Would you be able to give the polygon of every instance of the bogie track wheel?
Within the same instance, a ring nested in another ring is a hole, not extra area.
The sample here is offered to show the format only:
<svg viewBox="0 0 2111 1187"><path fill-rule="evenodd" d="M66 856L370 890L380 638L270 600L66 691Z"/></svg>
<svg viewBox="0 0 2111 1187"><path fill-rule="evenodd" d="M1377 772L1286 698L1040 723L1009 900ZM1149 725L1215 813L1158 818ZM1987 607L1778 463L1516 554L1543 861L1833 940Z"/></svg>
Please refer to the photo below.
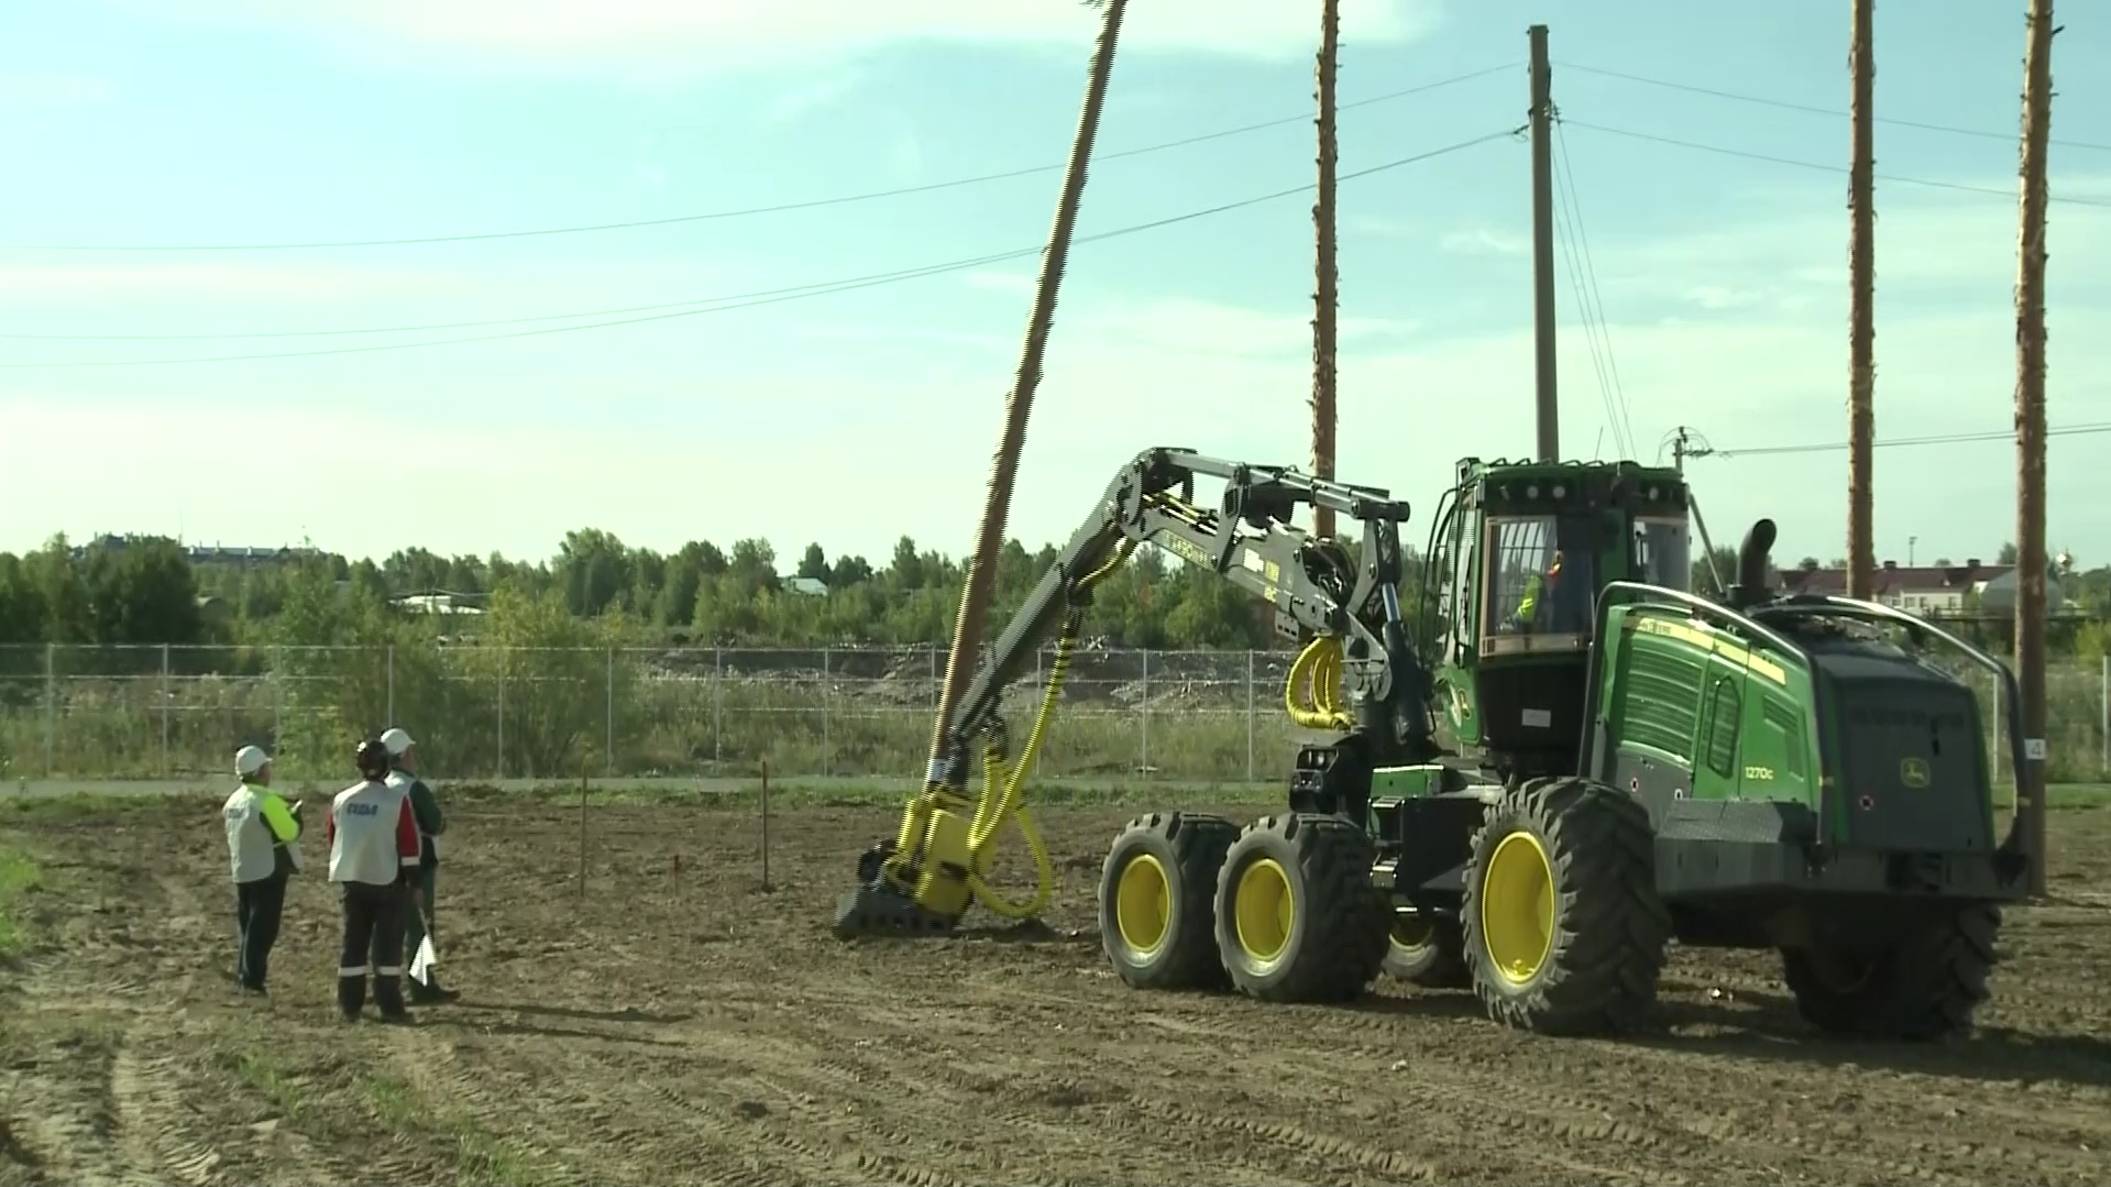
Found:
<svg viewBox="0 0 2111 1187"><path fill-rule="evenodd" d="M1233 985L1244 994L1266 1001L1347 1001L1361 995L1377 975L1387 951L1389 906L1369 880L1375 852L1365 832L1339 817L1314 814L1283 814L1265 817L1247 826L1228 850L1217 877L1216 900L1216 944Z"/></svg>
<svg viewBox="0 0 2111 1187"><path fill-rule="evenodd" d="M1390 978L1429 988L1463 988L1470 984L1464 961L1462 927L1455 918L1424 915L1408 909L1398 909L1394 916L1382 970Z"/></svg>
<svg viewBox="0 0 2111 1187"><path fill-rule="evenodd" d="M1949 1039L1969 1032L1976 1007L1988 997L1988 976L1997 959L1994 944L2001 919L1998 907L1972 903L1961 907L1933 907L1917 912L1902 912L1885 948L1860 953L1828 945L1783 950L1785 978L1804 1017L1825 1031L1871 1038L1926 1041Z"/></svg>
<svg viewBox="0 0 2111 1187"><path fill-rule="evenodd" d="M1652 1008L1672 926L1668 912L1655 893L1652 831L1642 804L1612 788L1580 778L1556 778L1509 789L1489 811L1474 838L1461 909L1465 959L1474 989L1491 1017L1514 1028L1552 1034L1625 1032L1643 1024Z"/></svg>
<svg viewBox="0 0 2111 1187"><path fill-rule="evenodd" d="M1151 989L1219 988L1225 980L1212 933L1212 906L1218 869L1239 830L1232 822L1215 816L1170 812L1134 818L1116 837L1103 864L1099 893L1099 921L1103 947L1116 974L1132 987Z"/></svg>

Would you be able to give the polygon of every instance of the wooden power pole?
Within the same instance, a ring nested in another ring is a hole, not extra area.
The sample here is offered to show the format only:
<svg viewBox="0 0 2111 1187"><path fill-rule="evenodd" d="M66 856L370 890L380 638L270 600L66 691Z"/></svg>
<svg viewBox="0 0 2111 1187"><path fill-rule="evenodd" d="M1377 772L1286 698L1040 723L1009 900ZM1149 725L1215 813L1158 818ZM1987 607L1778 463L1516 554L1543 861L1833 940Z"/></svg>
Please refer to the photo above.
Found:
<svg viewBox="0 0 2111 1187"><path fill-rule="evenodd" d="M1558 461L1559 445L1555 350L1555 305L1550 128L1551 104L1547 25L1532 25L1528 30L1530 57L1530 117L1533 221L1537 439L1539 460Z"/></svg>
<svg viewBox="0 0 2111 1187"><path fill-rule="evenodd" d="M1850 65L1852 80L1852 136L1849 204L1851 213L1850 258L1851 288L1850 326L1851 342L1849 409L1850 426L1848 556L1848 596L1865 600L1872 595L1874 578L1872 465L1873 439L1873 82L1872 33L1874 0L1851 0L1852 30Z"/></svg>
<svg viewBox="0 0 2111 1187"><path fill-rule="evenodd" d="M1335 87L1338 59L1339 0L1322 0L1322 38L1317 63L1317 198L1314 210L1316 242L1316 272L1312 414L1313 469L1316 477L1331 480L1335 474L1338 285L1335 194L1337 148ZM1314 532L1321 538L1334 534L1334 514L1331 508L1314 506Z"/></svg>
<svg viewBox="0 0 2111 1187"><path fill-rule="evenodd" d="M1057 295L1085 183L1088 163L1100 119L1127 0L1104 0L1104 18L1088 76L1087 89L1035 295L1015 383L1007 401L1001 440L994 457L974 552L968 568L932 738L928 784L965 777L965 773L945 770L951 717L974 672L979 654L1019 456L1022 450L1031 402L1041 377L1041 365L1052 324Z"/></svg>
<svg viewBox="0 0 2111 1187"><path fill-rule="evenodd" d="M2047 568L2045 538L2046 419L2045 414L2045 285L2048 147L2051 103L2052 0L2028 0L2021 144L2020 222L2016 300L2017 374L2015 404L2018 456L2018 502L2015 637L2025 754L2016 756L2018 809L2030 864L2029 888L2035 896L2046 892L2046 725L2045 618L2047 611Z"/></svg>

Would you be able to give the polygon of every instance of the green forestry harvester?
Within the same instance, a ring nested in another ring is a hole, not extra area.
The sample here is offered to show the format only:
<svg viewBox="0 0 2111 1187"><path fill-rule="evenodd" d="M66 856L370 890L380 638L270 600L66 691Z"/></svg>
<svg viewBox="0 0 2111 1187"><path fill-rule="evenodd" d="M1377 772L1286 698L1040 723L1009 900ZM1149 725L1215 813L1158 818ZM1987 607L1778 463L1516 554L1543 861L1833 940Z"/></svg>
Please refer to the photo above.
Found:
<svg viewBox="0 0 2111 1187"><path fill-rule="evenodd" d="M868 851L837 917L839 935L947 931L975 901L1015 917L1045 904L1052 875L1019 786L1044 733L1092 586L1144 542L1221 576L1272 604L1280 633L1301 644L1284 699L1297 724L1334 736L1301 746L1284 810L1241 825L1218 816L1172 811L1137 817L1113 840L1098 885L1101 941L1116 974L1136 988L1230 987L1266 1001L1350 1000L1383 973L1425 985L1470 986L1497 1021L1548 1034L1629 1029L1651 1010L1667 944L1778 949L1802 1013L1826 1030L1925 1038L1963 1030L1985 994L2001 904L2023 896L2026 864L2013 823L1997 841L1987 741L1970 688L1924 656L1933 639L1997 674L2007 707L2019 703L2006 667L1933 625L1879 604L1833 597L1769 595L1764 584L1773 523L1754 524L1722 602L1689 592L1688 491L1678 472L1628 463L1462 462L1432 524L1420 591L1403 606L1400 531L1409 509L1382 490L1156 447L1126 464L997 642L948 723L948 755L909 803L898 836ZM1052 632L1060 637L1048 694L1018 763L1007 757L998 701ZM1023 908L1003 901L985 882L994 833L1016 817L1039 865L1041 899ZM1358 543L1315 537L1292 521L1309 504L1361 525ZM974 740L988 739L980 799L966 790ZM1197 477L1223 480L1216 508L1195 500ZM2021 750L2013 708L2004 731Z"/></svg>

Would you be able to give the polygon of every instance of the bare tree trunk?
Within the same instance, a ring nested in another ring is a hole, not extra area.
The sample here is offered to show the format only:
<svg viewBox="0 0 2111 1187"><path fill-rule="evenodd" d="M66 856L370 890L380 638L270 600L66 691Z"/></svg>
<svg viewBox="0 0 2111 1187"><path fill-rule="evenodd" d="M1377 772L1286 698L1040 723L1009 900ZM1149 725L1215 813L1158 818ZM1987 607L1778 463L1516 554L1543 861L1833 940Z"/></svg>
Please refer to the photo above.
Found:
<svg viewBox="0 0 2111 1187"><path fill-rule="evenodd" d="M1338 285L1335 192L1337 149L1335 84L1338 64L1339 0L1322 0L1323 31L1317 66L1318 184L1314 213L1316 237L1316 280L1314 330L1314 382L1312 400L1313 469L1317 478L1332 479L1335 474ZM1314 534L1324 537L1334 534L1334 513L1330 508L1314 507Z"/></svg>
<svg viewBox="0 0 2111 1187"><path fill-rule="evenodd" d="M1008 509L1034 392L1041 378L1041 364L1051 327L1059 288L1113 64L1118 36L1127 0L1103 0L1105 15L1089 70L1088 85L1050 238L1044 257L1014 388L1009 396L1001 441L995 455L975 548L966 577L934 729L927 784L943 779L950 719L975 669L987 616L995 568L1004 537Z"/></svg>
<svg viewBox="0 0 2111 1187"><path fill-rule="evenodd" d="M2020 677L2020 707L2027 753L2017 756L2017 793L2030 869L2031 893L2045 894L2045 756L2043 750L2046 724L2045 617L2048 608L2044 494L2046 474L2044 271L2046 259L2047 165L2051 103L2052 0L2029 0L2022 123L2020 221L2016 294L2017 358L2015 412L2018 452L2018 499L2015 645Z"/></svg>
<svg viewBox="0 0 2111 1187"><path fill-rule="evenodd" d="M1853 29L1850 62L1852 78L1852 156L1850 190L1851 234L1850 251L1851 297L1850 449L1848 550L1849 554L1849 597L1870 598L1874 581L1872 460L1873 432L1873 115L1872 0L1851 0Z"/></svg>

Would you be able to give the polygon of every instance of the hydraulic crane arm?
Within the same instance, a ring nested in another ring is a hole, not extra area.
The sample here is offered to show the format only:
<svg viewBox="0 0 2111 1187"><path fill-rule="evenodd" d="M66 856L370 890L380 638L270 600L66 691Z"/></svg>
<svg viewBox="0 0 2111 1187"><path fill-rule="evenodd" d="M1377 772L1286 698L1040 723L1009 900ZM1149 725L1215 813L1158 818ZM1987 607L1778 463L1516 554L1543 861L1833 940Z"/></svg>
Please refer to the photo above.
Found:
<svg viewBox="0 0 2111 1187"><path fill-rule="evenodd" d="M1001 737L999 708L1004 689L1027 670L1044 639L1065 632L1039 734L1094 584L1138 546L1152 544L1272 604L1279 633L1335 649L1350 711L1328 722L1348 731L1366 761L1423 761L1435 754L1427 677L1409 642L1397 595L1402 566L1398 532L1410 509L1381 490L1318 479L1291 468L1224 461L1176 448L1147 449L1123 466L1001 634L947 722L945 753L910 806L897 841L876 847L861 866L861 885L841 904L837 932L947 928L965 911L978 878L976 847L1013 807L1017 788L999 804L976 805L965 796L973 742L980 736ZM1292 521L1303 505L1325 506L1363 526L1356 559L1337 540L1317 538ZM1222 493L1214 509L1196 502L1197 478L1221 479Z"/></svg>

